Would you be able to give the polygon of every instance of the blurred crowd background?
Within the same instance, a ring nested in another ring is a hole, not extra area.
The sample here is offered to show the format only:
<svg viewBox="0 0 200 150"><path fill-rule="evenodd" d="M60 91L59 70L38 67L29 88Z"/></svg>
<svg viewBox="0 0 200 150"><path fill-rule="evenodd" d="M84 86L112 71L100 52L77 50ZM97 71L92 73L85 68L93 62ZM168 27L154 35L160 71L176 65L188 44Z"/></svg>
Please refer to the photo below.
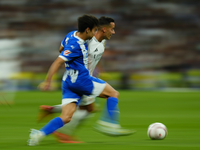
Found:
<svg viewBox="0 0 200 150"><path fill-rule="evenodd" d="M106 50L101 60L101 65L97 68L98 76L108 82L116 88L121 89L134 89L145 90L154 89L185 88L196 89L200 88L200 0L98 0L100 1L92 0L0 0L0 90L35 90L38 84L44 80L47 71L51 64L59 54L58 49L62 40L67 33L72 30L77 29L77 18L84 14L92 14L99 18L101 16L108 16L115 19L116 27L115 29L116 33L106 44ZM60 81L65 68L63 67L54 78L54 89L60 89Z"/></svg>

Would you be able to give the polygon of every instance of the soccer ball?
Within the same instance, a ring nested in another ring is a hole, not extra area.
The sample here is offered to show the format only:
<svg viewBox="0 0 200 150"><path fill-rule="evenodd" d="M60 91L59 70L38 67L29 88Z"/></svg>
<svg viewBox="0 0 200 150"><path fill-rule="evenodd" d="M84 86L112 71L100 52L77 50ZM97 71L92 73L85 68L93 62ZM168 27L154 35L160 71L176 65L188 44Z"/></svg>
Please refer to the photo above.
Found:
<svg viewBox="0 0 200 150"><path fill-rule="evenodd" d="M161 123L157 122L155 123L153 123L149 125L147 132L147 134L149 137L150 138L153 140L160 140L165 138L167 134L167 129L165 125Z"/></svg>

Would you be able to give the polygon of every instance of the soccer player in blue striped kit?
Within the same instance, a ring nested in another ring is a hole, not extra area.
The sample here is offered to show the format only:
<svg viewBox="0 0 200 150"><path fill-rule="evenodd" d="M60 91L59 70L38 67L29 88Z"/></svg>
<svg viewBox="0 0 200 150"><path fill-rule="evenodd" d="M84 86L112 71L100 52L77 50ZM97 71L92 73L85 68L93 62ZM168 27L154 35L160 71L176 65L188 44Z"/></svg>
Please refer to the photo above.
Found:
<svg viewBox="0 0 200 150"><path fill-rule="evenodd" d="M113 18L103 16L99 18L99 22L98 29L94 36L91 40L87 40L88 50L88 67L90 75L92 76L95 68L98 63L100 60L104 52L105 48L105 44L107 40L110 40L111 36L116 33L115 32L115 22ZM52 133L57 139L59 142L64 143L82 143L81 141L77 141L73 136L76 128L86 119L87 119L90 114L94 111L94 105L95 97L87 96L83 96L80 103L79 104L77 109L73 115L73 116L70 122L66 124L61 128ZM119 117L119 109L115 114L115 118L110 118L107 111L107 103L100 118L94 126L96 130L107 135L114 136L120 136L129 135L136 131L125 129L120 126ZM40 111L38 119L38 121L40 121L45 117L52 114L53 113L61 113L62 107L62 105L57 105L51 106L45 105L41 105L40 107ZM64 44L65 40L63 40L59 49L59 52L62 52L64 48ZM116 108L117 110L117 105Z"/></svg>
<svg viewBox="0 0 200 150"><path fill-rule="evenodd" d="M85 41L92 38L95 32L98 25L98 21L96 17L92 16L85 15L78 18L78 31L73 31L67 34L64 40L64 48L60 55L54 62L51 66L47 75L47 77L42 88L44 90L48 90L50 86L51 79L54 73L56 73L63 63L65 63L66 71L63 76L62 87L62 112L60 116L53 119L47 123L44 127L39 130L32 129L30 134L30 138L28 142L28 146L33 146L38 145L42 138L52 133L63 126L65 124L69 123L71 119L73 114L75 111L77 106L80 102L82 96L85 95L96 97L98 96L107 99L107 110L108 114L111 119L115 117L115 113L117 112L118 98L119 93L115 90L108 84L102 80L91 76L88 69L88 49L87 45Z"/></svg>

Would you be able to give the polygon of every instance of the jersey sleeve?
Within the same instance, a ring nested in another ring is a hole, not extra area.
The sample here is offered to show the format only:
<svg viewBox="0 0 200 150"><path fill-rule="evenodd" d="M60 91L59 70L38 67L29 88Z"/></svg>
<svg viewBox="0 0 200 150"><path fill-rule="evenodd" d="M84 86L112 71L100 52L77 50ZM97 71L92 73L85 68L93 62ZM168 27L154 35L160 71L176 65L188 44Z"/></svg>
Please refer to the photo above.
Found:
<svg viewBox="0 0 200 150"><path fill-rule="evenodd" d="M63 48L66 44L67 45L69 38L67 36L62 40L61 45Z"/></svg>
<svg viewBox="0 0 200 150"><path fill-rule="evenodd" d="M64 47L64 38L61 43L61 46Z"/></svg>
<svg viewBox="0 0 200 150"><path fill-rule="evenodd" d="M64 49L59 56L61 58L65 61L70 61L77 57L78 57L82 54L80 53L80 49L77 45L76 47L71 46L73 47L65 46Z"/></svg>

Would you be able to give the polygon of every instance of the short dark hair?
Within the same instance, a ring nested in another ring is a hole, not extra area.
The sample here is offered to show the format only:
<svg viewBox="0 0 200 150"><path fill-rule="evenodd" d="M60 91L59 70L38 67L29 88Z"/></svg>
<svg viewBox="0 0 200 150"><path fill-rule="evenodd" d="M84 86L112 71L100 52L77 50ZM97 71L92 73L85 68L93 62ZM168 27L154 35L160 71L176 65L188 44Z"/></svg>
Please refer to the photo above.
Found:
<svg viewBox="0 0 200 150"><path fill-rule="evenodd" d="M84 32L88 27L91 31L95 26L98 26L99 21L98 20L95 16L89 15L84 15L78 18L78 32L82 32L80 33Z"/></svg>
<svg viewBox="0 0 200 150"><path fill-rule="evenodd" d="M106 25L110 25L111 22L114 22L114 19L109 17L107 17L103 16L99 18L99 23L98 28L102 28L101 27Z"/></svg>

